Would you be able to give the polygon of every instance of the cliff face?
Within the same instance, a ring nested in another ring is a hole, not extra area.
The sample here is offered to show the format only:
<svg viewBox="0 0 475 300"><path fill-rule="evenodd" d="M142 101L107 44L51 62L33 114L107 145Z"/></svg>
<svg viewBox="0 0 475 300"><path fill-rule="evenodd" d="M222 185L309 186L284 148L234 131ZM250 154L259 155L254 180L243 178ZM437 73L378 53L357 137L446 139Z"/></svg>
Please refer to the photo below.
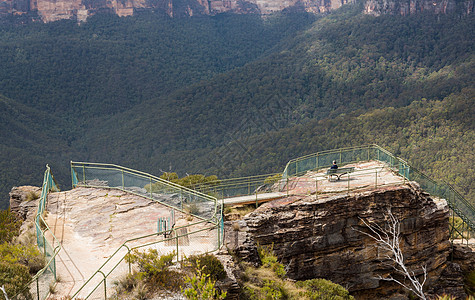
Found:
<svg viewBox="0 0 475 300"><path fill-rule="evenodd" d="M304 280L314 278L325 278L342 285L360 299L378 299L405 293L398 285L377 278L386 277L390 274L395 278L400 278L394 269L390 260L386 259L387 252L383 251L374 240L360 232L369 230L363 221L377 224L383 228L387 225L388 208L401 223L401 247L404 254L406 264L412 271L421 272L421 266L426 266L428 273L427 287L434 286L445 268L450 249L448 225L448 209L445 201L432 199L415 185L395 186L349 195L337 195L317 200L313 197L277 200L262 206L239 222L239 231L234 224L228 231L228 246L245 259L252 261L255 252L252 241L264 246L272 245L277 256L286 267L289 277L296 280Z"/></svg>
<svg viewBox="0 0 475 300"><path fill-rule="evenodd" d="M213 15L224 12L241 13L252 13L267 14L296 6L309 12L316 13L326 12L341 7L342 5L354 1L352 0L306 0L302 1L298 0L187 0L183 1L171 0L0 0L0 15L19 14L27 13L31 11L36 11L41 17L43 21L48 22L63 19L76 19L79 21L85 21L88 16L100 11L109 11L115 13L120 16L126 16L133 15L137 9L157 9L162 11L173 17L180 16L207 15Z"/></svg>
<svg viewBox="0 0 475 300"><path fill-rule="evenodd" d="M366 0L364 6L364 11L366 14L377 15L387 14L400 15L406 15L427 12L438 14L459 13L463 15L474 13L474 3L470 0L466 1L444 0L404 0L400 1L388 0Z"/></svg>

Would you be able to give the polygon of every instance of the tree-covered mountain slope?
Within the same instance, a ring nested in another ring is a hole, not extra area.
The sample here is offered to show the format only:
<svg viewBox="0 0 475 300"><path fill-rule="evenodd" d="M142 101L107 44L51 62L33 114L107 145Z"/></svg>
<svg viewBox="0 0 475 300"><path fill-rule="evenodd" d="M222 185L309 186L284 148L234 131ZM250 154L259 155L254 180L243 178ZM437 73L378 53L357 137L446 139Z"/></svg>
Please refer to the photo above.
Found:
<svg viewBox="0 0 475 300"><path fill-rule="evenodd" d="M474 26L474 17L461 20L454 18L441 19L433 16L403 17L388 16L378 17L362 16L350 10L317 20L309 30L303 31L293 39L288 39L279 45L280 51L209 80L198 83L174 92L164 99L153 99L122 114L98 121L105 130L102 134L87 134L85 148L91 159L108 160L123 162L154 172L171 169L180 172L197 172L206 170L200 158L225 144L252 136L347 114L359 115L377 108L392 107L399 108L422 99L441 100L453 93L458 93L464 88L473 86L474 71L473 33L464 29ZM221 170L220 176L256 174L259 168L241 172L229 166ZM302 152L313 152L323 149L302 147ZM299 151L285 158L300 156ZM296 138L295 143L300 147L300 141ZM360 140L364 144L371 141ZM308 134L321 134L313 131Z"/></svg>
<svg viewBox="0 0 475 300"><path fill-rule="evenodd" d="M362 8L354 4L317 19L307 14L286 13L269 17L229 15L183 19L173 19L152 14L125 18L95 16L81 27L65 21L58 23L2 26L0 30L0 92L25 108L49 117L48 127L33 123L19 136L5 136L1 143L1 169L2 195L6 195L12 182L39 184L46 162L53 166L53 173L68 187L68 160L81 160L115 163L159 175L164 172L217 174L221 177L249 175L281 170L288 159L309 153L337 147L377 142L438 178L454 183L467 195L472 195L470 169L441 168L437 167L473 155L473 94L475 57L474 46L474 17L420 15L414 16L369 16L360 14ZM2 118L2 130L14 132L22 124ZM24 143L22 139L32 139L37 144L17 151L6 146ZM30 165L39 166L30 172L33 179L21 171ZM465 108L444 114L452 106ZM372 125L374 117L380 126ZM22 159L13 153L24 153ZM44 139L31 138L46 135Z"/></svg>

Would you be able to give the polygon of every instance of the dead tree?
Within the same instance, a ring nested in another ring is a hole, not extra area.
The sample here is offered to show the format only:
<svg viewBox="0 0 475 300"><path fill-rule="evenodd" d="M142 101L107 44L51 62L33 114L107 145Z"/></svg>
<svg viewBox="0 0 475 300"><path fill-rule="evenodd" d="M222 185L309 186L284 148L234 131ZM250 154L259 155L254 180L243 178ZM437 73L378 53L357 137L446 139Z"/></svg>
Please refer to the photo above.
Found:
<svg viewBox="0 0 475 300"><path fill-rule="evenodd" d="M369 230L371 232L365 232L357 229L355 230L366 235L375 240L379 248L386 251L385 257L394 263L392 267L411 283L406 283L406 280L402 281L394 278L390 275L386 277L379 276L378 278L382 280L391 281L395 282L413 293L421 299L426 300L426 297L423 291L423 287L427 278L427 271L426 266L422 266L423 277L421 282L419 281L414 271L409 270L406 266L404 260L404 256L401 250L400 244L401 240L400 233L400 223L398 219L394 217L390 209L388 209L388 218L384 227L384 228L374 222L369 222L359 218Z"/></svg>
<svg viewBox="0 0 475 300"><path fill-rule="evenodd" d="M0 289L3 293L6 300L9 300L8 296L4 287L3 285L1 288L0 286Z"/></svg>

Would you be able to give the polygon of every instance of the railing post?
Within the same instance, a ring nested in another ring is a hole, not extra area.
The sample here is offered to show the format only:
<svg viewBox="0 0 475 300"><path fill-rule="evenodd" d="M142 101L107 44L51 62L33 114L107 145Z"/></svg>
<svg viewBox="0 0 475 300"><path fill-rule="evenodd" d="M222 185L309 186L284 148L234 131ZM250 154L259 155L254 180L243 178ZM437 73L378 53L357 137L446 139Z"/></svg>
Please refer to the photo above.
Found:
<svg viewBox="0 0 475 300"><path fill-rule="evenodd" d="M107 300L107 292L106 281L106 277L104 277L104 299Z"/></svg>
<svg viewBox="0 0 475 300"><path fill-rule="evenodd" d="M85 167L85 166L83 163L83 183L85 186L86 182Z"/></svg>
<svg viewBox="0 0 475 300"><path fill-rule="evenodd" d="M375 172L375 188L377 188L377 169Z"/></svg>
<svg viewBox="0 0 475 300"><path fill-rule="evenodd" d="M318 200L318 180L316 177L315 182L316 182L315 186L316 184L316 189L315 194L316 198L314 199Z"/></svg>
<svg viewBox="0 0 475 300"><path fill-rule="evenodd" d="M178 235L176 230L174 230L176 242L177 259L177 264L179 261L179 246L178 239Z"/></svg>
<svg viewBox="0 0 475 300"><path fill-rule="evenodd" d="M286 179L287 183L286 183L287 197L289 196L289 178L287 177Z"/></svg>
<svg viewBox="0 0 475 300"><path fill-rule="evenodd" d="M347 176L348 180L347 178L348 184L348 195L350 191L350 176L348 172L347 174Z"/></svg>
<svg viewBox="0 0 475 300"><path fill-rule="evenodd" d="M123 169L121 173L123 174L121 174L122 176L122 190L125 190L124 181L124 172Z"/></svg>
<svg viewBox="0 0 475 300"><path fill-rule="evenodd" d="M37 299L39 300L40 298L39 282L39 278L38 276L36 280L37 294Z"/></svg>

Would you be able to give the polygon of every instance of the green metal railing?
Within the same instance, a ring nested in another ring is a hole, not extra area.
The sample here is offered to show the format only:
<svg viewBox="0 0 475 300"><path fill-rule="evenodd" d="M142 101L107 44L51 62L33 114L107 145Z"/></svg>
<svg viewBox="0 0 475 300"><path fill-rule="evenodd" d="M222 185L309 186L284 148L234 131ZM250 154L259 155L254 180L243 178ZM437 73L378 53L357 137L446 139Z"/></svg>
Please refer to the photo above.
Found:
<svg viewBox="0 0 475 300"><path fill-rule="evenodd" d="M179 185L152 175L117 165L109 164L77 162L71 162L71 168L72 184L73 188L78 187L89 187L118 189L154 200L164 205L195 216L196 217L217 224L221 217L221 204L215 197Z"/></svg>
<svg viewBox="0 0 475 300"><path fill-rule="evenodd" d="M465 231L461 231L452 225L451 230L463 236L464 232L471 232L475 231L475 207L468 201L450 185L444 182L434 180L420 171L412 167L404 160L395 156L391 153L377 145L373 144L365 146L344 148L334 150L319 152L300 157L289 161L284 169L283 176L284 179L296 176L300 176L309 171L331 166L332 161L336 160L338 164L345 164L368 160L375 160L387 163L389 167L408 180L417 182L423 190L432 195L445 199L453 213L463 220L464 224L471 230Z"/></svg>
<svg viewBox="0 0 475 300"><path fill-rule="evenodd" d="M165 231L134 238L123 243L74 294L72 298L79 296L87 300L102 284L104 288L104 299L107 299L107 280L114 272L118 272L125 261L126 256L133 250L163 243L175 243L174 249L177 261L183 258L183 251L180 251L180 239L190 238L194 235L205 231L214 233L212 237L211 248L203 249L203 253L217 250L221 247L224 235L222 213L222 203L212 196L173 183L152 175L120 166L109 164L88 163L80 162L71 162L72 187L88 187L117 189L145 197L189 215L196 217L198 221L185 226L172 228L171 237L164 238ZM84 295L86 287L89 291ZM129 263L129 273L131 268Z"/></svg>
<svg viewBox="0 0 475 300"><path fill-rule="evenodd" d="M19 293L10 299L22 299L25 293L28 294L28 289L31 294L32 299L46 299L50 293L48 284L44 283L54 284L56 280L56 257L61 249L61 245L49 227L44 218L45 213L47 196L50 191L59 191L59 190L49 167L47 164L38 205L38 210L35 219L35 224L37 240L37 244L46 261L46 264L32 279ZM51 240L53 241L53 246L47 241L46 235L48 231L51 236ZM33 286L35 288L29 288Z"/></svg>
<svg viewBox="0 0 475 300"><path fill-rule="evenodd" d="M192 186L195 190L212 195L219 199L259 194L268 192L273 186L276 183L282 178L281 173L270 173L272 174L267 174L252 176L228 179L212 181Z"/></svg>

